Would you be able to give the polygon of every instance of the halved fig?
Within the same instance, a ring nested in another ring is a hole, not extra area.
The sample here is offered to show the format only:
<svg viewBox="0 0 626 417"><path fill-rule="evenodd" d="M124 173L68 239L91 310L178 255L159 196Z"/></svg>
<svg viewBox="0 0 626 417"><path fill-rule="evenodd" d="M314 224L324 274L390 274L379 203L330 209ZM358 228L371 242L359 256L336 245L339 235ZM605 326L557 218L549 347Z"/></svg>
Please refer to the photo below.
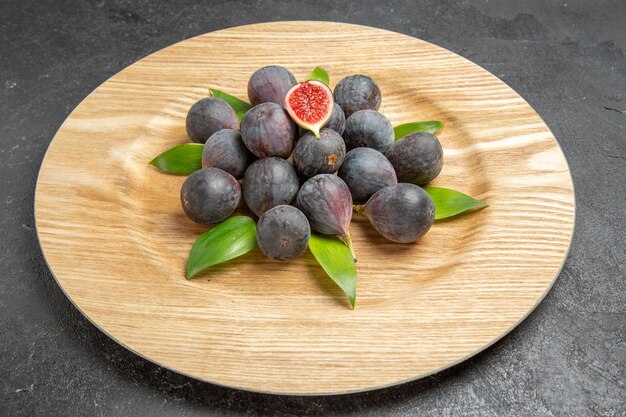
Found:
<svg viewBox="0 0 626 417"><path fill-rule="evenodd" d="M334 104L334 99L330 88L320 81L316 81L310 80L296 85L289 90L285 98L284 106L291 117L297 124L303 128L312 131L317 139L320 137L320 130L327 122L332 115Z"/></svg>

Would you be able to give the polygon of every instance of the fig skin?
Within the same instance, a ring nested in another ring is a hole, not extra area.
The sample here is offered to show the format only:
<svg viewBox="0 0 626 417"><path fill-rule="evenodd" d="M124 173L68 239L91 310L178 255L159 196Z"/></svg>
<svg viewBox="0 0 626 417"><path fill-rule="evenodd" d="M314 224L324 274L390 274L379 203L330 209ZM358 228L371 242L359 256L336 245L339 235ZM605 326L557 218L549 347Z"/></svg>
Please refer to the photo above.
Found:
<svg viewBox="0 0 626 417"><path fill-rule="evenodd" d="M202 167L205 168L213 167L221 169L238 179L243 177L248 166L257 158L246 148L238 131L230 129L222 129L211 136L204 145L202 155Z"/></svg>
<svg viewBox="0 0 626 417"><path fill-rule="evenodd" d="M339 105L335 101L330 119L327 122L323 127L329 129L333 130L340 135L344 134L346 118L343 111ZM301 137L305 135L309 130L299 127L299 136Z"/></svg>
<svg viewBox="0 0 626 417"><path fill-rule="evenodd" d="M231 175L217 168L204 168L193 173L184 181L180 194L182 207L187 216L196 223L205 224L211 224L221 222L230 216L235 210L240 202L241 194L241 190L239 182Z"/></svg>
<svg viewBox="0 0 626 417"><path fill-rule="evenodd" d="M246 171L243 181L243 197L249 209L256 215L260 217L268 210L279 205L286 205L291 203L297 195L299 188L299 181L296 172L291 164L287 161L283 159L274 157L258 159L250 165Z"/></svg>
<svg viewBox="0 0 626 417"><path fill-rule="evenodd" d="M409 243L417 241L430 229L434 221L435 213L434 203L429 195L420 187L414 184L400 183L382 189L373 195L367 203L358 210L367 216L374 228L384 237L394 242L401 243Z"/></svg>
<svg viewBox="0 0 626 417"><path fill-rule="evenodd" d="M372 78L364 75L351 75L339 81L334 90L334 96L335 100L341 107L345 114L346 118L350 116L357 111L367 109L378 110L382 100L380 88Z"/></svg>
<svg viewBox="0 0 626 417"><path fill-rule="evenodd" d="M197 143L205 143L209 137L219 130L226 129L239 130L239 121L237 115L230 105L223 100L215 97L210 97L199 100L191 107L186 118L186 130L188 135L191 140Z"/></svg>
<svg viewBox="0 0 626 417"><path fill-rule="evenodd" d="M323 234L334 235L338 235L343 238L350 238L349 225L352 217L353 203L349 188L341 179L331 174L319 174L306 181L301 187L297 197L297 207L305 214L309 221L312 229Z"/></svg>
<svg viewBox="0 0 626 417"><path fill-rule="evenodd" d="M295 170L302 179L308 179L318 174L326 173L331 174L337 171L344 161L346 153L345 144L342 137L336 132L330 129L323 128L320 132L320 139L316 138L312 132L310 132L301 137L295 145L292 157Z"/></svg>
<svg viewBox="0 0 626 417"><path fill-rule="evenodd" d="M358 147L365 147L372 148L384 154L390 148L394 142L394 133L393 128L389 120L382 114L374 110L365 110L357 111L346 119L346 127L343 136L348 151Z"/></svg>
<svg viewBox="0 0 626 417"><path fill-rule="evenodd" d="M383 154L371 148L360 147L352 150L347 153L343 164L339 170L338 175L348 186L352 195L353 202L356 204L362 204L368 201L371 196L378 191L386 187L397 184L397 179L396 174L392 165Z"/></svg>
<svg viewBox="0 0 626 417"><path fill-rule="evenodd" d="M287 93L297 82L295 78L291 72L285 68L281 66L272 65L261 68L255 71L249 79L247 89L250 102L253 106L267 102L272 102L282 106L284 102Z"/></svg>
<svg viewBox="0 0 626 417"><path fill-rule="evenodd" d="M296 125L283 107L275 103L267 102L255 106L248 111L244 117L241 124L241 133L243 141L247 148L256 156L260 158L273 157L288 158L292 151L298 132Z"/></svg>
<svg viewBox="0 0 626 417"><path fill-rule="evenodd" d="M443 150L439 141L434 135L424 132L417 132L406 136L393 144L385 154L394 167L399 181L421 185L426 184L438 176L442 169L443 165Z"/></svg>
<svg viewBox="0 0 626 417"><path fill-rule="evenodd" d="M299 255L307 248L310 237L310 226L306 217L301 211L294 207L287 205L279 205L267 211L260 218L257 224L256 230L257 242L262 253L272 259L282 261L294 259Z"/></svg>

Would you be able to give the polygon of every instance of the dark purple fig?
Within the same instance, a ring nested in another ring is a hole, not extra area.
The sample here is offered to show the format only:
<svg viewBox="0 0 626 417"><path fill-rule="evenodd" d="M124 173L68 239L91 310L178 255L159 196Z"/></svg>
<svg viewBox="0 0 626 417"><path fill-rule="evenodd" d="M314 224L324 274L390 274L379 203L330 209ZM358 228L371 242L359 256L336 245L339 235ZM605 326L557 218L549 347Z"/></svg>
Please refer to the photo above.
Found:
<svg viewBox="0 0 626 417"><path fill-rule="evenodd" d="M209 224L221 222L227 218L234 212L238 205L241 197L241 190L239 182L231 175L226 172L216 168L205 168L194 172L184 182L180 192L182 206L184 211L189 218L195 222L202 224Z"/></svg>
<svg viewBox="0 0 626 417"><path fill-rule="evenodd" d="M291 204L299 190L299 183L297 175L292 165L287 161L280 158L273 157L260 159L252 163L246 171L243 181L243 193L244 199L248 207L259 217L268 210L279 205Z"/></svg>
<svg viewBox="0 0 626 417"><path fill-rule="evenodd" d="M382 189L373 195L366 204L357 210L367 216L374 228L384 237L394 242L403 243L415 242L427 232L433 224L435 215L435 207L432 199L422 188L412 184L400 183Z"/></svg>
<svg viewBox="0 0 626 417"><path fill-rule="evenodd" d="M351 192L354 204L360 204L364 203L375 193L381 189L397 183L396 174L391 164L384 155L374 149L361 147L352 150L347 153L343 164L339 170L338 175L348 186Z"/></svg>
<svg viewBox="0 0 626 417"><path fill-rule="evenodd" d="M286 94L297 82L292 73L285 68L280 66L266 66L255 71L251 76L248 83L248 96L252 105L255 105L266 102L272 102L282 106L284 102Z"/></svg>
<svg viewBox="0 0 626 417"><path fill-rule="evenodd" d="M334 90L334 96L335 100L341 107L347 117L360 110L367 109L378 110L381 103L381 92L379 87L374 80L367 76L363 75L351 75L341 80L336 86Z"/></svg>
<svg viewBox="0 0 626 417"><path fill-rule="evenodd" d="M335 102L333 107L333 111L329 120L324 127L332 130L336 132L341 135L345 129L345 124L346 118L344 113L341 107Z"/></svg>
<svg viewBox="0 0 626 417"><path fill-rule="evenodd" d="M244 117L241 124L241 133L243 141L247 148L255 155L260 158L276 156L274 157L287 158L291 154L298 132L295 124L282 106L275 103L266 102L258 105L249 110Z"/></svg>
<svg viewBox="0 0 626 417"><path fill-rule="evenodd" d="M242 178L248 166L255 160L255 156L246 148L238 131L230 129L222 129L211 136L204 145L202 155L202 164L203 168L215 167L227 172L238 179Z"/></svg>
<svg viewBox="0 0 626 417"><path fill-rule="evenodd" d="M392 145L386 153L387 157L394 167L399 181L421 185L428 183L438 176L442 169L443 165L443 149L438 139L433 134L422 132L417 132L408 135Z"/></svg>
<svg viewBox="0 0 626 417"><path fill-rule="evenodd" d="M331 174L319 174L306 181L302 186L297 196L297 207L305 214L309 221L312 229L322 234L337 235L351 248L351 238L349 230L349 225L352 217L353 203L349 188L341 179Z"/></svg>
<svg viewBox="0 0 626 417"><path fill-rule="evenodd" d="M239 121L237 115L230 105L223 100L215 97L201 99L190 108L186 118L186 128L189 138L198 143L205 143L208 138L216 132L223 129L230 129L239 130Z"/></svg>
<svg viewBox="0 0 626 417"><path fill-rule="evenodd" d="M280 205L269 210L259 218L256 229L257 242L262 253L272 259L281 261L294 259L299 255L307 248L310 237L310 226L306 217L301 211L294 207L287 205Z"/></svg>
<svg viewBox="0 0 626 417"><path fill-rule="evenodd" d="M343 135L347 150L350 150L359 147L367 147L375 149L384 154L390 146L394 143L394 133L392 125L386 117L380 113L374 110L360 110L348 117L346 121L346 127Z"/></svg>
<svg viewBox="0 0 626 417"><path fill-rule="evenodd" d="M320 133L320 139L316 138L312 132L305 134L296 144L293 154L293 160L294 168L301 178L306 179L322 173L332 174L341 166L344 160L346 152L344 141L338 133L329 129L323 128Z"/></svg>
<svg viewBox="0 0 626 417"><path fill-rule="evenodd" d="M340 106L336 102L333 107L333 110L329 120L323 127L329 129L336 131L339 135L342 135L345 129L345 121L346 121L344 113ZM300 137L310 131L299 126L299 133Z"/></svg>

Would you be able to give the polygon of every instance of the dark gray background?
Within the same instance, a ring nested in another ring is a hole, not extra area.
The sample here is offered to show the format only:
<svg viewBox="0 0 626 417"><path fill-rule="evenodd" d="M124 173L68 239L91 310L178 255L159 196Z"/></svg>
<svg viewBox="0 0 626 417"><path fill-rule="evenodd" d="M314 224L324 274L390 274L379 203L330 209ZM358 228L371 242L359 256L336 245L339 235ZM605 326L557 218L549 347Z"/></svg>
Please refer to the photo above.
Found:
<svg viewBox="0 0 626 417"><path fill-rule="evenodd" d="M625 416L626 310L626 99L626 1L599 1L389 1L385 0L296 2L288 1L177 2L75 1L0 1L0 290L0 416L99 416L301 415L608 416ZM424 380L370 393L338 397L299 398L253 394L201 383L157 367L118 346L84 319L59 290L45 264L36 241L32 205L37 172L49 141L72 109L100 83L137 59L178 41L221 28L262 21L299 19L335 20L382 27L424 39L465 56L501 78L530 102L555 133L569 162L576 189L577 213L576 230L570 254L555 287L531 316L501 342L467 362Z"/></svg>

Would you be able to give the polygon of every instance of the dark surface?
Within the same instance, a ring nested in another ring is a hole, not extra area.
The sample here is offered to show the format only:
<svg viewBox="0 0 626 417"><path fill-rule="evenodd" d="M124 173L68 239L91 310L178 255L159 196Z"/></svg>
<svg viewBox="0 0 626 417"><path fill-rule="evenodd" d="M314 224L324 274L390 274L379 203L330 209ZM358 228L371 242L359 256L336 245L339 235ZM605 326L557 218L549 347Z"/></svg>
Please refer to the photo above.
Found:
<svg viewBox="0 0 626 417"><path fill-rule="evenodd" d="M383 0L337 2L245 1L220 2L0 1L0 208L0 410L1 416L188 416L289 415L586 416L623 416L625 412L626 308L626 113L607 109L626 110L626 1L447 1L395 2ZM51 138L72 109L101 82L143 56L191 36L236 25L274 20L313 19L343 21L382 27L425 39L469 58L504 80L530 102L555 133L568 159L576 187L577 221L571 252L555 286L534 313L507 337L480 355L452 369L420 381L375 392L341 397L302 398L259 395L213 386L166 371L130 353L94 328L67 300L48 271L37 244L33 216L33 197L38 168Z"/></svg>

